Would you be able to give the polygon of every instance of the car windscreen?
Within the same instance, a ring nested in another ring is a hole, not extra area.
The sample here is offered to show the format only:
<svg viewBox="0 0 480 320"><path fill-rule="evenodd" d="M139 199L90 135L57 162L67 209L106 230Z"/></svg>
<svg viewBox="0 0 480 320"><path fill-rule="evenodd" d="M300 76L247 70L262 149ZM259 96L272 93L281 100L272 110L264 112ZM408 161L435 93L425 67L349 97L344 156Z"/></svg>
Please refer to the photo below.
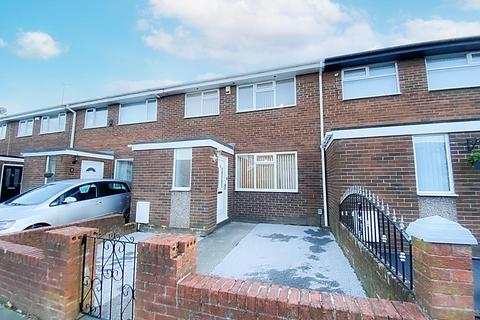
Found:
<svg viewBox="0 0 480 320"><path fill-rule="evenodd" d="M60 192L66 188L66 186L62 184L45 184L45 185L38 187L20 195L4 203L8 205L36 205L44 202Z"/></svg>

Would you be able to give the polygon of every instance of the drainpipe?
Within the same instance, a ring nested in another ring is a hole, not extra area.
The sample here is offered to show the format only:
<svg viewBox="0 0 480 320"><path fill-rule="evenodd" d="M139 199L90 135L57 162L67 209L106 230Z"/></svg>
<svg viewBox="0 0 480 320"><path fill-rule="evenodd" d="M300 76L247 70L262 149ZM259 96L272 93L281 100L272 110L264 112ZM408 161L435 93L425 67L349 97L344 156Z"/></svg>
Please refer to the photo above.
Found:
<svg viewBox="0 0 480 320"><path fill-rule="evenodd" d="M324 223L325 228L329 225L328 216L327 186L326 169L326 163L325 154L326 150L323 148L324 134L324 116L323 93L323 84L322 77L324 66L323 59L319 64L319 93L320 115L320 124L321 146L321 157L322 185L323 199L323 203L324 211L323 209Z"/></svg>
<svg viewBox="0 0 480 320"><path fill-rule="evenodd" d="M73 114L72 124L70 140L70 144L69 148L73 149L74 148L74 144L76 127L76 118L77 114L76 111L75 111L68 106L70 105L65 105L65 108Z"/></svg>

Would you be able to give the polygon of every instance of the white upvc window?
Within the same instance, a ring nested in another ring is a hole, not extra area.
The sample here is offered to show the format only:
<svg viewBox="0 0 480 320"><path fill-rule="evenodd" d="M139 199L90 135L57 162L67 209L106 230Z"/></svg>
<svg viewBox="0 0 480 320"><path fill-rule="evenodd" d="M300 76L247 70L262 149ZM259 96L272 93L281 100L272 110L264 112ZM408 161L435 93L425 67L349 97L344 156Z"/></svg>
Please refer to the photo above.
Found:
<svg viewBox="0 0 480 320"><path fill-rule="evenodd" d="M32 119L25 119L27 120L23 120L19 121L17 136L20 137L31 136L33 132L33 126L34 120Z"/></svg>
<svg viewBox="0 0 480 320"><path fill-rule="evenodd" d="M342 88L343 100L355 99L400 94L400 90L397 65L394 61L389 63L385 63L346 69L342 70Z"/></svg>
<svg viewBox="0 0 480 320"><path fill-rule="evenodd" d="M192 159L192 148L181 148L179 149L174 149L173 179L173 186L172 190L177 191L189 191L191 188L191 181Z"/></svg>
<svg viewBox="0 0 480 320"><path fill-rule="evenodd" d="M268 153L240 154L236 156L236 191L255 191L278 192L298 192L298 186L297 152L278 152L276 153Z"/></svg>
<svg viewBox="0 0 480 320"><path fill-rule="evenodd" d="M108 110L105 106L105 108L92 108L86 109L85 114L85 121L84 128L96 128L108 126L107 125Z"/></svg>
<svg viewBox="0 0 480 320"><path fill-rule="evenodd" d="M244 85L239 85L237 89L237 112L244 112L277 108L287 107L296 105L296 78L289 78L289 79L270 81Z"/></svg>
<svg viewBox="0 0 480 320"><path fill-rule="evenodd" d="M219 90L218 89L214 90L205 91L201 92L189 93L185 95L185 118L196 117L208 116L215 115L219 115Z"/></svg>
<svg viewBox="0 0 480 320"><path fill-rule="evenodd" d="M453 179L449 139L447 134L442 134L438 135L421 135L413 137L414 157L416 178L417 190L417 195L432 196L450 196L454 195L454 184Z"/></svg>
<svg viewBox="0 0 480 320"><path fill-rule="evenodd" d="M148 122L152 122L157 120L157 103L156 99L148 99L148 100L140 102L125 104L120 105L119 116L119 125L130 124Z"/></svg>
<svg viewBox="0 0 480 320"><path fill-rule="evenodd" d="M46 173L49 175L45 177L44 183L48 183L56 181L55 180L56 169L57 163L57 157L55 156L47 156L46 163Z"/></svg>
<svg viewBox="0 0 480 320"><path fill-rule="evenodd" d="M55 116L43 116L41 119L41 123L40 134L54 133L59 132L65 131L66 121L66 113L62 112Z"/></svg>
<svg viewBox="0 0 480 320"><path fill-rule="evenodd" d="M133 159L118 159L116 160L115 161L115 167L114 178L118 180L127 181L132 181L133 173Z"/></svg>
<svg viewBox="0 0 480 320"><path fill-rule="evenodd" d="M7 124L5 123L1 124L0 125L0 140L2 140L6 138L7 128Z"/></svg>
<svg viewBox="0 0 480 320"><path fill-rule="evenodd" d="M426 57L426 63L428 86L429 90L438 90L462 88L475 87L480 86L480 52L471 52L469 53L461 53Z"/></svg>

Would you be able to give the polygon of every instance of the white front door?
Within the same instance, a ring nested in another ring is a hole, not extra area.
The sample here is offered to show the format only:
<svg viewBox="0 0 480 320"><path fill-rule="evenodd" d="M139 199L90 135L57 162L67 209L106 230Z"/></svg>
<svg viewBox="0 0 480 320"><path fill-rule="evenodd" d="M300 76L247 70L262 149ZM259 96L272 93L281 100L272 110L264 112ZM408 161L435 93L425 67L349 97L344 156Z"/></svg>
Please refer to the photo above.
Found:
<svg viewBox="0 0 480 320"><path fill-rule="evenodd" d="M82 160L81 165L81 170L80 179L102 179L104 176L104 163L100 161L96 161Z"/></svg>
<svg viewBox="0 0 480 320"><path fill-rule="evenodd" d="M228 159L224 156L218 156L218 175L217 198L217 223L220 223L228 218Z"/></svg>

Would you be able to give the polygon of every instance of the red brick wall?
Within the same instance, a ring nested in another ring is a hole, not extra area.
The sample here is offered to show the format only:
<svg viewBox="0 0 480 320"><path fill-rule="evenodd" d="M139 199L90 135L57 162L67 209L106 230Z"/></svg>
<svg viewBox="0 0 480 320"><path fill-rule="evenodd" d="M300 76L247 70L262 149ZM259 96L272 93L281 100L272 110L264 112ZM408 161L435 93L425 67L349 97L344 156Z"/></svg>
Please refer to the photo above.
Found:
<svg viewBox="0 0 480 320"><path fill-rule="evenodd" d="M26 191L36 186L43 184L45 180L44 176L46 169L46 157L26 157L24 162L24 166L22 186L22 192Z"/></svg>
<svg viewBox="0 0 480 320"><path fill-rule="evenodd" d="M195 270L196 252L195 237L163 235L142 241L138 245L138 264L135 318L140 320L161 319L266 319L274 320L289 319L315 320L320 319L413 319L417 320L426 319L414 304L375 299L355 298L338 294L332 294L248 281L192 274Z"/></svg>
<svg viewBox="0 0 480 320"><path fill-rule="evenodd" d="M328 71L324 74L323 83L325 114L325 125L327 131L334 128L338 128L419 122L460 119L480 119L480 88L433 91L428 91L424 58L398 61L398 65L401 95L342 101L342 93L341 70ZM338 72L339 76L335 77Z"/></svg>
<svg viewBox="0 0 480 320"><path fill-rule="evenodd" d="M36 149L59 148L65 148L69 147L70 141L72 114L67 112L66 126L65 131L60 133L40 134L40 120L34 122L33 135L26 137L17 137L18 127L19 122L17 121L8 123L6 139L0 140L0 154L18 156L20 156L20 153L26 150Z"/></svg>

